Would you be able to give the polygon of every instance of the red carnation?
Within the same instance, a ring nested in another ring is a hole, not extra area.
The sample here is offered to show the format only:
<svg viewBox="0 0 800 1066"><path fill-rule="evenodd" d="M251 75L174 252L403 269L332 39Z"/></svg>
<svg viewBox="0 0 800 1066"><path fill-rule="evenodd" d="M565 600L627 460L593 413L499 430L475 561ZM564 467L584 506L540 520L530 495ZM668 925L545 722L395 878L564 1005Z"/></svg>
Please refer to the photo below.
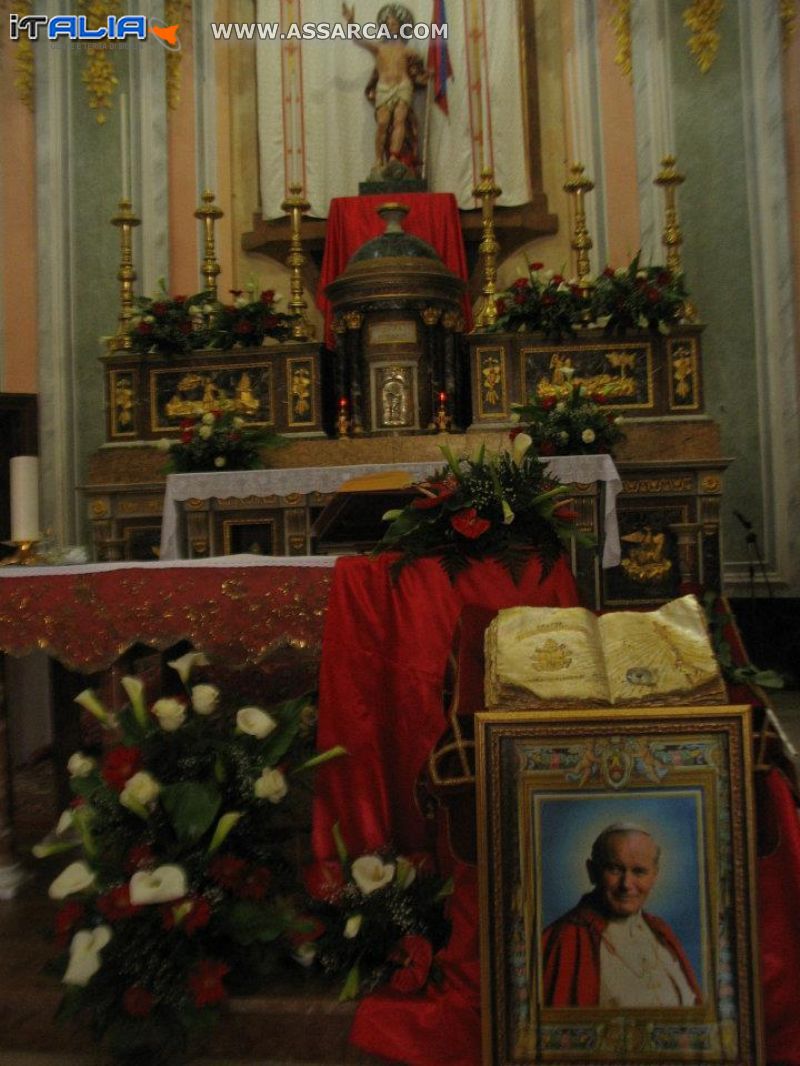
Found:
<svg viewBox="0 0 800 1066"><path fill-rule="evenodd" d="M467 508L452 516L450 520L452 527L461 535L469 539L476 539L489 529L491 524L489 520L479 516L475 508Z"/></svg>
<svg viewBox="0 0 800 1066"><path fill-rule="evenodd" d="M141 750L135 746L118 746L107 753L103 759L101 771L101 775L108 785L117 791L121 792L129 778L141 769L142 761Z"/></svg>
<svg viewBox="0 0 800 1066"><path fill-rule="evenodd" d="M332 902L336 900L344 886L344 876L341 864L334 860L321 860L305 868L303 876L306 890L313 899Z"/></svg>
<svg viewBox="0 0 800 1066"><path fill-rule="evenodd" d="M265 896L270 884L272 875L267 867L260 866L251 868L244 876L236 887L236 893L240 898L250 900L262 900Z"/></svg>
<svg viewBox="0 0 800 1066"><path fill-rule="evenodd" d="M392 956L392 960L398 963L399 967L391 977L390 986L395 990L402 993L411 993L423 988L428 978L433 957L433 949L431 943L425 937L417 935L408 935L403 937Z"/></svg>
<svg viewBox="0 0 800 1066"><path fill-rule="evenodd" d="M245 860L229 854L227 855L216 855L209 865L209 876L221 887L231 890L236 888L243 878L247 865Z"/></svg>
<svg viewBox="0 0 800 1066"><path fill-rule="evenodd" d="M140 910L140 906L131 903L129 884L125 884L116 886L97 898L96 903L97 908L104 917L112 923L132 917Z"/></svg>
<svg viewBox="0 0 800 1066"><path fill-rule="evenodd" d="M133 1017L143 1018L149 1015L155 1004L155 998L152 993L141 985L129 986L123 995L122 1004L126 1013Z"/></svg>
<svg viewBox="0 0 800 1066"><path fill-rule="evenodd" d="M76 901L69 901L59 910L55 918L54 926L58 948L64 948L74 928L83 917L85 910L84 905Z"/></svg>
<svg viewBox="0 0 800 1066"><path fill-rule="evenodd" d="M189 987L192 993L195 1006L201 1007L217 1003L224 999L226 993L222 980L231 968L224 963L209 959L203 959L194 968L188 978Z"/></svg>

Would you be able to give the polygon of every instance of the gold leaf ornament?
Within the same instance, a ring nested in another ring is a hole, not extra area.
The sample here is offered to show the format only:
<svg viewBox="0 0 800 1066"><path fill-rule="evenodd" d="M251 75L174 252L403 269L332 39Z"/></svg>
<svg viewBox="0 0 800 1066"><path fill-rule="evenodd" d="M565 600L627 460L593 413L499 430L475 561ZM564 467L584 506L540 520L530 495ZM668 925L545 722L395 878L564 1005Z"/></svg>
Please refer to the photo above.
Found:
<svg viewBox="0 0 800 1066"><path fill-rule="evenodd" d="M715 60L721 39L717 26L724 7L724 0L695 0L683 11L683 21L685 26L693 32L688 42L689 49L694 57L701 72L706 74Z"/></svg>

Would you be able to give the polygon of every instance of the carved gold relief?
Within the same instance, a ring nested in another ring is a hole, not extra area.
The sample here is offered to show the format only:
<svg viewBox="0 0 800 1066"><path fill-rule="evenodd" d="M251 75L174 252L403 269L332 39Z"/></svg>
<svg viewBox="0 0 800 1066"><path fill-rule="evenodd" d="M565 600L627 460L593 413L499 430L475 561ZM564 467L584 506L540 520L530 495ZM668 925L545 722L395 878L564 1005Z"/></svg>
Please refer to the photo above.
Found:
<svg viewBox="0 0 800 1066"><path fill-rule="evenodd" d="M572 384L581 384L588 392L601 391L608 395L621 398L635 396L638 390L636 379L627 375L636 368L637 352L620 350L605 353L605 360L613 370L618 370L618 374L605 373L583 376L578 373L571 377ZM549 363L550 380L543 379L537 386L537 392L540 397L557 395L570 387L564 374L564 370L575 370L571 355L554 352Z"/></svg>
<svg viewBox="0 0 800 1066"><path fill-rule="evenodd" d="M485 406L495 406L502 403L503 380L502 364L496 356L489 356L483 362L481 370L482 380L483 401Z"/></svg>
<svg viewBox="0 0 800 1066"><path fill-rule="evenodd" d="M361 328L364 318L363 313L358 311L347 311L344 316L345 325L348 330L357 330Z"/></svg>
<svg viewBox="0 0 800 1066"><path fill-rule="evenodd" d="M312 364L310 360L287 360L287 370L289 377L290 414L289 425L306 424L314 421L313 407L313 385Z"/></svg>
<svg viewBox="0 0 800 1066"><path fill-rule="evenodd" d="M442 314L441 308L431 307L426 307L421 312L421 316L424 324L429 327L435 326Z"/></svg>
<svg viewBox="0 0 800 1066"><path fill-rule="evenodd" d="M15 44L15 65L14 86L22 103L32 111L34 107L35 71L34 55L32 44L29 38L22 36ZM30 15L32 6L30 0L18 0L13 6L14 12L20 15Z"/></svg>
<svg viewBox="0 0 800 1066"><path fill-rule="evenodd" d="M87 90L90 108L95 111L97 124L104 124L107 117L106 113L111 107L113 94L118 81L108 50L103 44L89 47L81 79ZM121 3L116 0L79 0L79 12L86 17L88 28L95 29L107 23L109 16L118 16L123 13Z"/></svg>
<svg viewBox="0 0 800 1066"><path fill-rule="evenodd" d="M464 328L464 322L463 315L457 311L449 310L444 312L442 319L442 325L446 330L456 332L462 332Z"/></svg>
<svg viewBox="0 0 800 1066"><path fill-rule="evenodd" d="M168 50L165 59L165 76L167 104L170 110L176 110L180 102L181 74L181 51ZM168 26L177 25L186 28L182 31L186 37L192 6L190 0L165 0L164 9L164 20Z"/></svg>
<svg viewBox="0 0 800 1066"><path fill-rule="evenodd" d="M633 72L632 57L631 8L631 0L614 0L614 6L617 12L611 16L611 23L615 37L617 49L614 59L615 64L619 67L624 76L631 82Z"/></svg>
<svg viewBox="0 0 800 1066"><path fill-rule="evenodd" d="M178 381L175 394L166 402L164 409L168 418L173 419L198 416L213 410L232 412L244 416L251 416L259 413L263 400L254 392L250 374L245 370L238 378L232 396L218 385L213 374L193 371L188 372ZM200 399L188 399L185 394L202 388L203 393Z"/></svg>
<svg viewBox="0 0 800 1066"><path fill-rule="evenodd" d="M693 354L690 346L681 346L675 348L672 355L674 395L683 401L691 395L693 386Z"/></svg>
<svg viewBox="0 0 800 1066"><path fill-rule="evenodd" d="M669 495L686 493L693 491L693 481L691 477L659 478L623 480L623 492L632 495L652 494L657 495Z"/></svg>
<svg viewBox="0 0 800 1066"><path fill-rule="evenodd" d="M645 526L644 528L622 536L621 541L631 545L627 555L621 559L621 565L629 579L638 583L648 584L664 582L672 567L671 561L664 557L667 536L662 532L654 533L650 527Z"/></svg>
<svg viewBox="0 0 800 1066"><path fill-rule="evenodd" d="M90 514L93 519L98 519L108 517L110 514L110 503L108 499L96 499L91 500L90 509Z"/></svg>
<svg viewBox="0 0 800 1066"><path fill-rule="evenodd" d="M781 21L782 42L784 48L788 48L793 38L796 28L796 22L798 10L797 0L780 0L779 16Z"/></svg>
<svg viewBox="0 0 800 1066"><path fill-rule="evenodd" d="M700 484L701 491L707 493L718 493L721 491L722 485L721 479L715 475L708 475L703 477Z"/></svg>
<svg viewBox="0 0 800 1066"><path fill-rule="evenodd" d="M683 22L692 33L688 43L689 49L694 57L701 72L706 73L714 62L721 38L717 30L717 24L724 8L724 0L695 0L683 11Z"/></svg>

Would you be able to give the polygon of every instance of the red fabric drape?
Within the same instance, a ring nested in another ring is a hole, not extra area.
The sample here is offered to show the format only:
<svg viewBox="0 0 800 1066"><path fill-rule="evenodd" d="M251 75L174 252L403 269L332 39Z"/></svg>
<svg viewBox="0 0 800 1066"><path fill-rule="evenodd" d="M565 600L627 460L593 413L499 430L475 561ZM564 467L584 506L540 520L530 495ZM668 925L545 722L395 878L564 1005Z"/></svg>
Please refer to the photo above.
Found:
<svg viewBox="0 0 800 1066"><path fill-rule="evenodd" d="M331 827L338 820L352 856L392 842L400 851L415 851L435 844L414 799L415 782L432 748L443 731L442 684L455 627L463 605L474 602L496 610L522 604L573 606L579 602L574 579L565 561L560 559L544 580L539 561L533 558L518 586L494 560L471 565L452 585L436 559L423 560L404 570L395 586L389 577L390 556L374 558L342 558L337 563L326 616L320 677L318 741L322 749L339 742L349 750L350 757L321 768L317 776L313 831L314 855L321 860L335 856ZM453 870L455 889L451 907L452 935L447 947L436 959L445 979L442 987L414 997L384 992L365 999L358 1008L350 1040L368 1052L418 1066L477 1066L480 1055L480 1000L478 958L478 906L476 869L456 863Z"/></svg>
<svg viewBox="0 0 800 1066"><path fill-rule="evenodd" d="M389 201L401 203L411 208L402 225L406 232L422 239L431 245L448 268L465 281L469 278L456 198L450 193L393 193L387 194L336 198L331 201L326 230L326 240L316 302L325 319L325 345L334 349L335 343L331 327L331 305L325 294L325 287L342 273L352 255L367 241L383 232L386 224L377 214L377 208ZM472 328L472 313L469 299L465 294L462 304L466 331Z"/></svg>

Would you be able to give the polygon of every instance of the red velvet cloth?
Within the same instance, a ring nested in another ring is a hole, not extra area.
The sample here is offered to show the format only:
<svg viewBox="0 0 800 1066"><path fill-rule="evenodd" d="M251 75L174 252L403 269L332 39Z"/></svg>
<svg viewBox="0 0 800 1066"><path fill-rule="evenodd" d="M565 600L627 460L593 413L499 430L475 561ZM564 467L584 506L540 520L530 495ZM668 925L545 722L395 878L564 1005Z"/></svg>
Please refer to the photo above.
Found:
<svg viewBox="0 0 800 1066"><path fill-rule="evenodd" d="M404 852L429 847L435 843L415 800L415 782L431 750L445 727L441 690L456 624L463 605L476 602L494 610L521 604L573 606L579 602L574 579L563 558L543 580L539 559L533 558L518 586L495 560L473 564L451 584L437 560L426 558L405 569L394 586L389 575L391 556L342 558L338 561L328 603L320 678L318 740L320 748L343 743L351 757L323 766L317 774L313 827L313 849L318 860L335 856L331 827L338 820L352 856L389 843ZM350 1039L367 1052L418 1066L477 1066L480 1056L480 1003L477 876L474 868L456 862L453 871L455 890L451 903L452 934L448 946L436 959L445 979L443 986L412 997L386 991L367 998L359 1005Z"/></svg>
<svg viewBox="0 0 800 1066"><path fill-rule="evenodd" d="M325 319L324 336L326 346L334 349L335 343L331 327L331 305L325 293L325 287L342 273L352 255L366 242L384 231L386 225L377 213L377 208L389 201L401 203L411 208L402 225L406 232L422 239L432 246L447 267L464 280L468 280L467 263L456 199L452 193L393 193L389 194L334 198L331 202L326 230L326 239L316 302ZM466 331L472 328L472 313L469 298L465 293L462 304Z"/></svg>

